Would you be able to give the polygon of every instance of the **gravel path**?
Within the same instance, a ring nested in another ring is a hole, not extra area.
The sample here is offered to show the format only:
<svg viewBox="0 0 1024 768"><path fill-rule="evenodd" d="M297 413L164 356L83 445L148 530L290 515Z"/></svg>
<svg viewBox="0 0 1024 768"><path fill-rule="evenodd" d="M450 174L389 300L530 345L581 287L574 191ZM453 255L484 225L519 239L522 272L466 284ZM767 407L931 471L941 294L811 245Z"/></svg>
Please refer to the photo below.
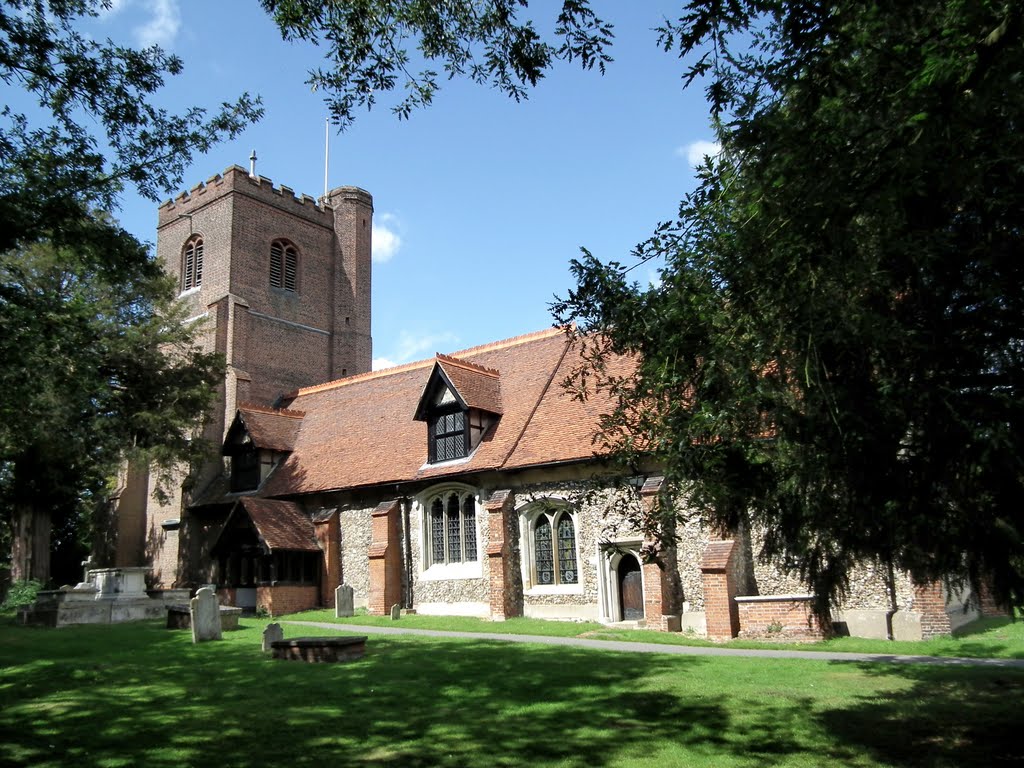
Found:
<svg viewBox="0 0 1024 768"><path fill-rule="evenodd" d="M969 666L1024 669L1024 659L945 657L886 654L824 652L809 651L740 649L717 647L669 645L656 643L626 642L569 637L427 630L367 625L352 625L324 622L282 621L283 624L331 629L346 633L394 635L416 635L432 637L453 638L579 647L599 650L641 653L655 653L696 656L741 657L817 660L870 663L920 664L955 666Z"/></svg>

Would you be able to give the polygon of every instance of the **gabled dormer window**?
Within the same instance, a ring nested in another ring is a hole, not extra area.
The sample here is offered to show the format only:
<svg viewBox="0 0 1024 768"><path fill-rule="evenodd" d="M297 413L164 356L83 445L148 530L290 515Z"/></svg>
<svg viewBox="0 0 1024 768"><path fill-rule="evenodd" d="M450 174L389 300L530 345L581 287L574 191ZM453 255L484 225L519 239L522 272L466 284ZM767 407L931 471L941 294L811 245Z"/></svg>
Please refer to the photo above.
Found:
<svg viewBox="0 0 1024 768"><path fill-rule="evenodd" d="M439 463L467 457L477 448L486 432L498 419L501 413L499 375L497 371L444 355L438 355L438 359L423 390L414 419L427 422L427 463Z"/></svg>

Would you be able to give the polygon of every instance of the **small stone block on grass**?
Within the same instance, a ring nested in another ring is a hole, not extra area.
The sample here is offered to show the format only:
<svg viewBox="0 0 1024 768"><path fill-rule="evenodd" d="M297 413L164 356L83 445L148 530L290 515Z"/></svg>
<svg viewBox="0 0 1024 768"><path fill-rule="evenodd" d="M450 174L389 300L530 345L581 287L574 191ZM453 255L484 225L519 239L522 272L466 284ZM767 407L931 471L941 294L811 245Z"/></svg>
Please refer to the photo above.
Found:
<svg viewBox="0 0 1024 768"><path fill-rule="evenodd" d="M401 616L401 605L396 603L392 606L390 614L392 620L399 620Z"/></svg>
<svg viewBox="0 0 1024 768"><path fill-rule="evenodd" d="M332 636L328 637L303 637L272 642L271 646L274 659L305 661L309 663L330 663L348 661L361 658L365 653L366 636Z"/></svg>

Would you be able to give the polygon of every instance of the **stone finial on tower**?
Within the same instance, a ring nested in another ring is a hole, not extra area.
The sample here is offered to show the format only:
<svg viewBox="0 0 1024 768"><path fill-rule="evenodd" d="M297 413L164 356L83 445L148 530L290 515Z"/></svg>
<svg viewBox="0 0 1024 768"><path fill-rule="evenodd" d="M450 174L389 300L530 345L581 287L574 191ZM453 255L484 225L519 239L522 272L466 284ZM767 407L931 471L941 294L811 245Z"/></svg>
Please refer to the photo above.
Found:
<svg viewBox="0 0 1024 768"><path fill-rule="evenodd" d="M253 149L249 158L250 162L250 176L255 177L256 175L256 164L257 156L256 151L257 150Z"/></svg>

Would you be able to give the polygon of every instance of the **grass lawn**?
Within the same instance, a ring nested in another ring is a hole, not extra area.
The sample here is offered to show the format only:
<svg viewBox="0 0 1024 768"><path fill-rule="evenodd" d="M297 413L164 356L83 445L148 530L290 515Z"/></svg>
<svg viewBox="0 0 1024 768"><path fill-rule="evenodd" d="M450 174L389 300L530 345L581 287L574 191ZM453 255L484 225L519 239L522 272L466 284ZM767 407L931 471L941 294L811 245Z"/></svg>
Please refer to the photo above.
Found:
<svg viewBox="0 0 1024 768"><path fill-rule="evenodd" d="M366 658L346 664L316 665L269 660L259 650L263 621L250 619L222 641L193 646L188 631L169 631L154 622L47 630L16 627L0 621L0 764L32 766L303 766L765 766L989 766L1024 760L1020 731L1024 671L634 654L476 640L370 636ZM315 634L316 630L285 625L286 635Z"/></svg>
<svg viewBox="0 0 1024 768"><path fill-rule="evenodd" d="M293 620L386 626L399 626L406 628L489 633L577 637L633 642L757 649L790 649L794 650L981 658L1024 658L1024 620L983 619L966 626L954 637L946 637L916 642L898 642L849 637L842 637L815 643L773 643L737 640L722 645L684 633L669 633L611 628L595 622L565 622L518 618L497 622L469 617L455 617L416 615L403 616L397 624L388 617L360 614L350 618L336 619L333 610L320 609L287 616L285 620Z"/></svg>

